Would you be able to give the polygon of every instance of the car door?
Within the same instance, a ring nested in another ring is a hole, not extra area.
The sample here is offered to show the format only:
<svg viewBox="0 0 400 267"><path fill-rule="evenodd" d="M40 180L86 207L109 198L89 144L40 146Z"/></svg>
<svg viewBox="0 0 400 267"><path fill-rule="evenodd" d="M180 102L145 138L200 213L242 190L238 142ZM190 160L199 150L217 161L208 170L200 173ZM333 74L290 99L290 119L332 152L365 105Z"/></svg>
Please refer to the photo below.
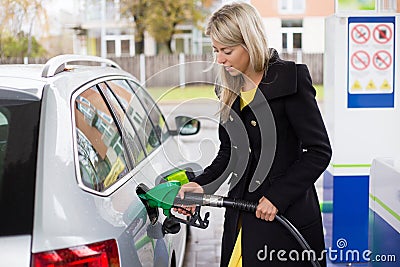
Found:
<svg viewBox="0 0 400 267"><path fill-rule="evenodd" d="M131 120L127 117L118 100L105 82L100 82L82 91L76 98L75 103L76 138L77 137L80 174L81 184L85 190L105 196L103 201L98 205L98 213L115 226L124 227L117 238L120 252L121 266L168 266L169 258L168 252L165 248L165 244L157 235L162 229L154 229L150 225L145 208L135 193L135 189L140 181L147 181L145 176L140 173L140 166L147 157L150 148L146 149L146 145L142 142L148 138L145 131L138 131L133 125ZM162 264L156 263L161 258ZM161 250L163 258L159 256Z"/></svg>
<svg viewBox="0 0 400 267"><path fill-rule="evenodd" d="M153 166L154 164L162 166L162 168L170 168L170 164L165 158L160 160L155 160L154 154L164 153L158 149L161 145L162 141L166 139L169 133L162 114L148 108L145 104L146 99L140 96L133 90L132 86L127 80L119 79L115 79L99 84L111 106L116 112L123 129L132 127L128 134L129 144L138 143L142 144L139 153L134 146L131 156L138 170L144 175L146 180L139 180L138 177L133 177L137 183L145 183L150 187L154 186L154 182L158 172ZM154 266L168 266L170 256L168 252L170 249L161 231L162 217L156 225L149 225L147 230L148 236L154 239ZM142 159L144 162L139 164Z"/></svg>

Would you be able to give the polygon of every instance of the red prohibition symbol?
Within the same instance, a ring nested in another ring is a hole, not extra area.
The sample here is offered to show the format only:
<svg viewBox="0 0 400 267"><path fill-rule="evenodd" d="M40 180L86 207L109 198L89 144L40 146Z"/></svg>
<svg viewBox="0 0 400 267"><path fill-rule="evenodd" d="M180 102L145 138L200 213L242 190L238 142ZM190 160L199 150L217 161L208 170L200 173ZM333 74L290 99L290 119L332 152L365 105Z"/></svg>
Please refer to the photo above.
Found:
<svg viewBox="0 0 400 267"><path fill-rule="evenodd" d="M379 44L384 44L390 41L392 37L392 29L386 24L380 24L376 26L373 31L373 36L376 42L381 43Z"/></svg>
<svg viewBox="0 0 400 267"><path fill-rule="evenodd" d="M368 53L364 51L355 51L351 57L351 64L354 69L359 70L364 70L369 66L370 62L370 57Z"/></svg>
<svg viewBox="0 0 400 267"><path fill-rule="evenodd" d="M367 42L369 40L370 36L370 30L366 25L362 24L359 24L354 26L351 32L351 36L353 41L358 44L363 44Z"/></svg>
<svg viewBox="0 0 400 267"><path fill-rule="evenodd" d="M377 51L373 56L373 65L379 70L385 70L391 67L392 61L392 57L390 53L384 50L379 50L381 51Z"/></svg>

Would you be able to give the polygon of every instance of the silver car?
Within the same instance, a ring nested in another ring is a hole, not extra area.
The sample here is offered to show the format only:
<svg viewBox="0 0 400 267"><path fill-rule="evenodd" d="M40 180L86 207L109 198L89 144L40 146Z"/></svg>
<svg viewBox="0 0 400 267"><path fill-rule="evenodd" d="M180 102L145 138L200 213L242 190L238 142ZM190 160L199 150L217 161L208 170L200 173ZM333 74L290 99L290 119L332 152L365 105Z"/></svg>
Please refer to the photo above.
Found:
<svg viewBox="0 0 400 267"><path fill-rule="evenodd" d="M0 65L0 205L1 209L0 230L0 266L77 266L182 266L186 242L186 228L182 227L178 234L165 234L162 224L165 217L161 213L155 225L150 223L145 207L135 192L140 183L151 187L162 182L165 177L182 170L193 172L200 167L189 163L179 154L177 134L195 134L199 128L185 127L184 122L174 126L183 131L170 130L162 113L148 93L133 76L122 70L112 61L96 57L69 55L62 55L51 59L44 65ZM187 121L191 118L179 117L176 122Z"/></svg>

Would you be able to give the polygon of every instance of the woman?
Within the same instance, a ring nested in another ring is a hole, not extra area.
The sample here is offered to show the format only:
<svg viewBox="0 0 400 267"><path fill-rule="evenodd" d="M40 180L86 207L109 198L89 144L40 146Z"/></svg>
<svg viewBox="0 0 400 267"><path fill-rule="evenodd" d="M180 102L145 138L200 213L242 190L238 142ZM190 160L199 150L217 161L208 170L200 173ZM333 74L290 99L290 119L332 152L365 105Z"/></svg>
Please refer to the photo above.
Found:
<svg viewBox="0 0 400 267"><path fill-rule="evenodd" d="M213 193L224 180L230 175L230 184L229 197L259 202L255 215L230 209L226 209L222 247L221 266L311 266L300 246L287 230L274 219L278 212L292 222L305 238L320 261L321 266L326 266L325 258L320 256L325 248L319 204L314 184L329 163L331 156L331 148L324 124L315 99L315 93L307 67L280 59L276 51L268 48L261 18L253 6L245 3L234 3L223 6L212 15L207 26L206 33L211 39L217 63L221 66L216 90L221 103L219 132L220 146L217 156L201 175L182 187L179 193L181 197L187 192ZM179 213L187 213L180 209Z"/></svg>

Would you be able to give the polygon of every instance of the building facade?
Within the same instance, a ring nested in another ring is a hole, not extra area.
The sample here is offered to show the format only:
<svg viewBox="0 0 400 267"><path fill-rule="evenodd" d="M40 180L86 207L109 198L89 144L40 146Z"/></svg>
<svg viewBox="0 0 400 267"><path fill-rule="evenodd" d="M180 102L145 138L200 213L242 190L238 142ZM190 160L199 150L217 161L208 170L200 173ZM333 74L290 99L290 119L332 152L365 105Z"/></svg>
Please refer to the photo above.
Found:
<svg viewBox="0 0 400 267"><path fill-rule="evenodd" d="M75 22L65 26L74 30L73 47L73 51L78 54L97 55L106 57L111 56L133 56L135 53L134 22L121 16L119 0L103 0L99 1L89 0L73 0Z"/></svg>
<svg viewBox="0 0 400 267"><path fill-rule="evenodd" d="M250 1L258 10L263 18L270 46L276 48L279 52L294 53L299 51L303 53L324 53L324 41L325 35L330 33L325 31L325 18L338 12L351 12L350 10L341 10L343 3L352 2L350 6L355 7L368 1L374 10L369 12L399 12L400 4L400 0L356 0L350 1L330 0L252 0ZM361 12L357 10L353 12Z"/></svg>
<svg viewBox="0 0 400 267"><path fill-rule="evenodd" d="M325 17L335 14L335 7L340 0L245 0L256 7L263 19L270 47L276 48L278 52L291 53L324 53L324 44L325 34L330 34L325 32ZM73 0L78 19L70 27L74 29L73 48L74 53L105 56L131 56L135 55L134 21L120 17L120 0ZM172 51L176 53L197 54L210 53L212 50L210 41L201 30L189 24L176 25L180 32L174 35L171 45ZM157 45L153 37L145 33L145 55L154 55L158 53ZM400 0L376 0L382 12L389 6L399 12ZM231 2L231 0L213 0L208 3L207 8L212 12L223 4ZM357 0L361 1L376 1L374 0Z"/></svg>
<svg viewBox="0 0 400 267"><path fill-rule="evenodd" d="M270 47L273 47L281 52L293 53L299 51L306 53L323 53L324 49L324 21L327 16L334 14L335 5L333 0L269 0L268 2L264 0L252 0L251 2L258 10L263 18Z"/></svg>

